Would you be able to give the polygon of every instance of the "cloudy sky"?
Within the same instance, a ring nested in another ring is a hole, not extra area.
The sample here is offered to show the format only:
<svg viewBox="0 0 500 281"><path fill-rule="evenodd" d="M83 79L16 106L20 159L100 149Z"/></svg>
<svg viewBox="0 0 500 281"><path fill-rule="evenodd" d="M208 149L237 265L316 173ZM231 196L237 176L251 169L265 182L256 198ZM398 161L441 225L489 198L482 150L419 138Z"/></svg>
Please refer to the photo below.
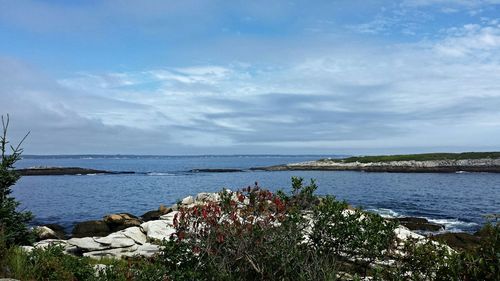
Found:
<svg viewBox="0 0 500 281"><path fill-rule="evenodd" d="M121 154L364 154L445 151L500 150L500 0L417 0L395 1L338 0L322 1L153 1L46 1L0 0L0 113L11 115L11 137L15 140L32 131L25 145L26 154L76 154L80 153Z"/></svg>

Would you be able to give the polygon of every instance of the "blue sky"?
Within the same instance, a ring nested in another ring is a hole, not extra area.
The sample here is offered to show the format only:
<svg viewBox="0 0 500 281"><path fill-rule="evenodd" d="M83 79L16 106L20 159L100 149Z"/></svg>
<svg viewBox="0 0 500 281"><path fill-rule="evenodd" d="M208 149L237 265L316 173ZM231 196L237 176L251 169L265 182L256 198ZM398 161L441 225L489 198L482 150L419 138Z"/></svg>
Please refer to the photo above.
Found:
<svg viewBox="0 0 500 281"><path fill-rule="evenodd" d="M12 121L11 135L15 140L27 131L32 131L24 150L29 154L107 153L140 154L253 154L258 153L309 154L366 154L447 151L500 150L500 0L306 1L0 1L0 113L10 113Z"/></svg>

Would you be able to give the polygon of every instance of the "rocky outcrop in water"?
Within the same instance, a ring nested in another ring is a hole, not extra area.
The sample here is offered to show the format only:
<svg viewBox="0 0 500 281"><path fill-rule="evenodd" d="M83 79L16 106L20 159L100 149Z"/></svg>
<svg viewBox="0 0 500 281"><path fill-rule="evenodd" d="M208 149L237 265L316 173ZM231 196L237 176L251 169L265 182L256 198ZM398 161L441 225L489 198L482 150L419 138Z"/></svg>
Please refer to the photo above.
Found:
<svg viewBox="0 0 500 281"><path fill-rule="evenodd" d="M294 170L314 170L337 171L355 171L378 172L433 172L444 173L467 172L500 172L500 159L488 159L471 159L449 160L439 160L417 161L416 160L402 161L370 162L366 163L360 162L343 162L337 159L327 159L288 164L275 166L250 168L253 170L277 171Z"/></svg>
<svg viewBox="0 0 500 281"><path fill-rule="evenodd" d="M31 168L19 169L15 170L22 176L35 176L58 175L83 175L104 174L132 174L135 172L123 171L111 171L91 169L86 168L74 167L33 167Z"/></svg>

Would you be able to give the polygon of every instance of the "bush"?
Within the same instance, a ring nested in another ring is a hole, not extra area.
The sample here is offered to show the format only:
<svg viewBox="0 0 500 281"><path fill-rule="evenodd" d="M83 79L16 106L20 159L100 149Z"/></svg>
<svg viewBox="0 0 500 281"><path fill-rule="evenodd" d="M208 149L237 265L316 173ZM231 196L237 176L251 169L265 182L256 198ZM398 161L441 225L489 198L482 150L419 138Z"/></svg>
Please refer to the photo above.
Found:
<svg viewBox="0 0 500 281"><path fill-rule="evenodd" d="M174 280L188 280L192 279L211 280L336 280L340 269L366 275L367 270L377 258L381 258L393 243L395 224L387 221L375 214L349 210L346 203L336 201L333 197L319 198L313 194L317 187L314 181L305 187L301 178L292 178L292 190L290 195L280 191L275 194L260 188L256 185L233 193L222 191L220 202L209 202L204 205L180 209L174 220L177 231L176 236L165 244L164 258L170 275ZM345 266L346 263L354 264L354 267Z"/></svg>
<svg viewBox="0 0 500 281"><path fill-rule="evenodd" d="M328 196L314 209L313 219L314 225L310 236L314 246L320 254L327 255L332 254L338 257L344 261L361 267L361 272L365 277L370 266L378 259L382 259L392 246L395 238L394 230L397 225L393 222L387 221L378 215L361 211L356 209L349 209L347 203L336 201L334 197Z"/></svg>
<svg viewBox="0 0 500 281"><path fill-rule="evenodd" d="M304 231L309 225L300 212L303 206L310 205L307 195L315 186L302 187L302 180L295 180L293 196L288 196L282 192L277 195L256 185L234 193L223 191L219 202L210 202L204 205L190 208L182 208L174 220L177 231L175 238L165 243L164 259L170 277L174 280L330 280L335 279L335 257L331 255L318 255L315 251L304 239Z"/></svg>

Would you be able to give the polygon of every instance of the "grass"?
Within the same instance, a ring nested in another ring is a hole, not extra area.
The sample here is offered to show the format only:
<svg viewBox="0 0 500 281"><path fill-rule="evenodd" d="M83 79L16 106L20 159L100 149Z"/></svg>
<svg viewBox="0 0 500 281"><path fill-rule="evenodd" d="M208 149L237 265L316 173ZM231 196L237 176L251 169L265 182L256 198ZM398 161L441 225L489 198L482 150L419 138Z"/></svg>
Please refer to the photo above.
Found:
<svg viewBox="0 0 500 281"><path fill-rule="evenodd" d="M500 152L466 152L462 153L434 153L416 154L394 155L366 156L362 156L350 157L342 159L323 159L319 161L331 161L347 163L354 162L359 162L363 163L376 162L404 161L408 161L412 160L417 161L445 160L452 160L475 159L495 159L500 158Z"/></svg>

